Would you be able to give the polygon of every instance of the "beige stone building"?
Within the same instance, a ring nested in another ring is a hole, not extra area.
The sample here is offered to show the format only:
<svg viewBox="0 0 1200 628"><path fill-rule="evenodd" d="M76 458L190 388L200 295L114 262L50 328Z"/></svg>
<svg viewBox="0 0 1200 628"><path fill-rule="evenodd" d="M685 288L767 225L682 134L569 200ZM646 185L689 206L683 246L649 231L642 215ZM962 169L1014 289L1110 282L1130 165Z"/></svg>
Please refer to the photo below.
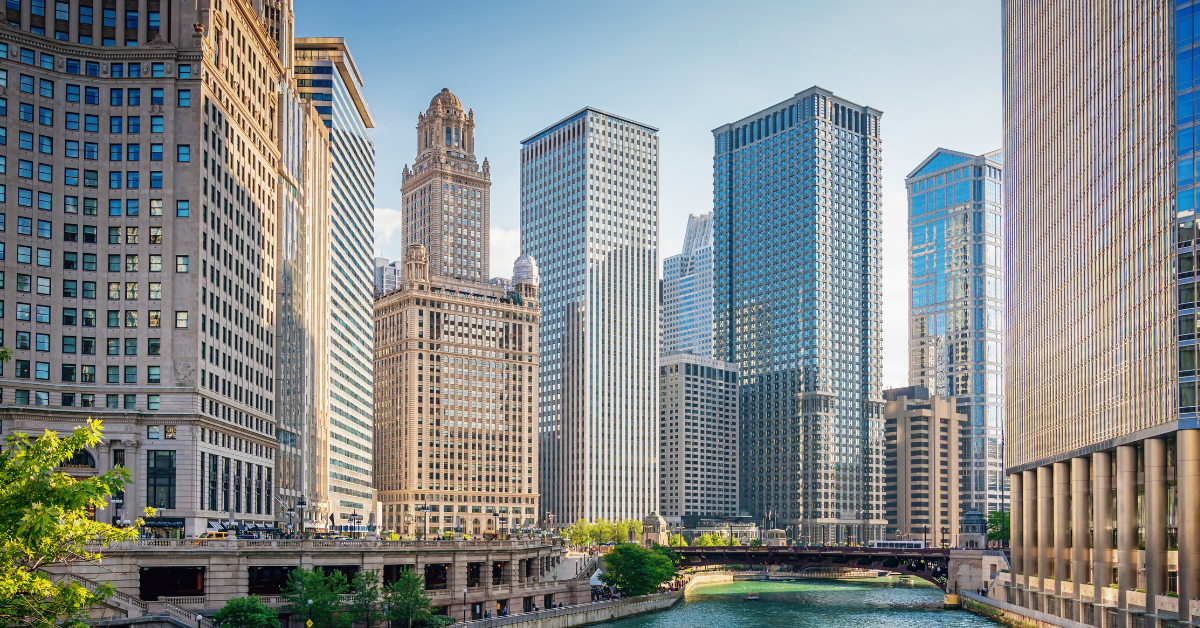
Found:
<svg viewBox="0 0 1200 628"><path fill-rule="evenodd" d="M93 451L81 452L70 466L74 474L91 475L121 464L133 471L133 484L96 517L132 519L147 505L160 510L148 529L169 537L196 533L221 520L267 524L275 519L276 456L279 253L289 234L280 214L282 189L297 183L305 170L303 121L308 106L285 101L295 82L254 4L239 0L194 3L142 0L128 3L116 25L105 25L91 3L67 1L48 14L25 2L0 25L0 77L6 87L0 121L0 238L6 253L0 262L3 343L15 353L0 375L0 417L3 433L70 429L90 415L105 420L105 441Z"/></svg>
<svg viewBox="0 0 1200 628"><path fill-rule="evenodd" d="M404 244L424 244L430 259L430 270L433 275L464 280L485 282L489 280L490 168L486 157L481 165L477 163L474 151L474 110L464 111L460 100L445 87L431 101L427 112L418 115L417 134L417 158L411 168L406 165L403 172L402 195Z"/></svg>
<svg viewBox="0 0 1200 628"><path fill-rule="evenodd" d="M538 328L540 315L536 266L528 256L518 259L510 292L485 283L461 281L433 275L424 245L408 245L401 288L375 301L375 480L382 507L382 529L422 537L457 531L473 535L495 535L536 526L539 506L537 441L534 430L538 385Z"/></svg>
<svg viewBox="0 0 1200 628"><path fill-rule="evenodd" d="M963 457L963 439L969 432L969 416L959 412L954 399L933 395L923 386L884 390L885 406L884 450L885 472L884 512L888 523L886 533L888 539L925 541L929 546L955 546L961 509L960 500L967 498L964 489L970 479L970 460Z"/></svg>

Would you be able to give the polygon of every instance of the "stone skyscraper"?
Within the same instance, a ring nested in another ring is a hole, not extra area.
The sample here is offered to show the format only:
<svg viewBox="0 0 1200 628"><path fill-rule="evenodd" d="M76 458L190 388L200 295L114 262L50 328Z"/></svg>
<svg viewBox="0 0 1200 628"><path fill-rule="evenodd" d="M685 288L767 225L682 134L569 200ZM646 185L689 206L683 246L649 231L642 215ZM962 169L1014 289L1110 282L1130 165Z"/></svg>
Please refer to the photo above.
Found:
<svg viewBox="0 0 1200 628"><path fill-rule="evenodd" d="M1004 282L1002 176L1002 152L995 151L978 156L939 148L908 175L910 302L909 351L909 384L928 388L937 397L951 399L970 419L971 438L962 458L962 487L957 493L964 505L963 512L973 507L983 513L1007 508L1001 452L1004 408Z"/></svg>
<svg viewBox="0 0 1200 628"><path fill-rule="evenodd" d="M490 168L486 157L481 167L476 161L474 138L475 123L472 110L464 111L461 101L445 87L432 99L426 112L417 116L417 157L411 168L406 165L403 172L402 192L404 245L418 243L425 246L429 256L431 275L486 282L489 278Z"/></svg>
<svg viewBox="0 0 1200 628"><path fill-rule="evenodd" d="M1196 71L1196 3L1132 3L1018 2L1003 2L1005 214L1007 307L1006 470L1012 482L1012 567L1005 593L1013 603L1098 627L1196 623L1200 583L1200 433L1196 388Z"/></svg>
<svg viewBox="0 0 1200 628"><path fill-rule="evenodd" d="M881 539L885 525L882 508L883 401L881 396L880 295L880 112L843 99L814 86L782 102L714 130L714 167L716 274L716 358L741 366L741 504L755 516L772 516L780 526L795 525L797 534L814 542Z"/></svg>
<svg viewBox="0 0 1200 628"><path fill-rule="evenodd" d="M663 355L673 352L684 352L712 358L713 348L714 271L713 266L713 215L708 213L698 216L689 216L688 226L685 234L683 252L664 259L661 319L663 341L661 351Z"/></svg>
<svg viewBox="0 0 1200 628"><path fill-rule="evenodd" d="M322 445L308 450L312 465L319 469L317 485L310 488L308 511L317 516L317 522L327 525L331 514L335 530L365 532L376 502L372 486L372 398L374 262L374 222L375 152L369 133L375 122L364 96L362 78L343 38L296 38L294 52L296 80L301 99L311 102L327 128L331 165L329 215L321 233L311 234L323 243L318 273L310 279L325 299L327 330L318 350L328 353L317 377L323 378L326 408L317 410L318 440ZM356 513L362 520L350 520Z"/></svg>
<svg viewBox="0 0 1200 628"><path fill-rule="evenodd" d="M658 507L657 417L657 299L658 129L587 107L522 141L521 163L522 250L535 256L541 267L542 361L540 424L544 508L558 526L582 518L641 518Z"/></svg>

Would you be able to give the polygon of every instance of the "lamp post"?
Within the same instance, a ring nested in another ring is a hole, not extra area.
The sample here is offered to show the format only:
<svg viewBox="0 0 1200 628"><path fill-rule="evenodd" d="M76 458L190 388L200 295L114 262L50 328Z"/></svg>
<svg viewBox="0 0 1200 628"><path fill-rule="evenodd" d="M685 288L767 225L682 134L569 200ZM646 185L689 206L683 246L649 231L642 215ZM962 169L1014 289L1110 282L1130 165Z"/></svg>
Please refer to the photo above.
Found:
<svg viewBox="0 0 1200 628"><path fill-rule="evenodd" d="M197 628L202 628L203 615L197 614L196 617L197 624Z"/></svg>
<svg viewBox="0 0 1200 628"><path fill-rule="evenodd" d="M463 593L463 620L464 622L468 621L467 608L467 599L468 589L464 586Z"/></svg>
<svg viewBox="0 0 1200 628"><path fill-rule="evenodd" d="M288 508L285 513L289 519L289 523L288 527L289 533L294 533L292 526L292 520L296 513L294 509Z"/></svg>
<svg viewBox="0 0 1200 628"><path fill-rule="evenodd" d="M296 507L298 507L300 511L299 516L299 538L303 538L304 528L304 510L307 505L305 497L302 494L296 502Z"/></svg>

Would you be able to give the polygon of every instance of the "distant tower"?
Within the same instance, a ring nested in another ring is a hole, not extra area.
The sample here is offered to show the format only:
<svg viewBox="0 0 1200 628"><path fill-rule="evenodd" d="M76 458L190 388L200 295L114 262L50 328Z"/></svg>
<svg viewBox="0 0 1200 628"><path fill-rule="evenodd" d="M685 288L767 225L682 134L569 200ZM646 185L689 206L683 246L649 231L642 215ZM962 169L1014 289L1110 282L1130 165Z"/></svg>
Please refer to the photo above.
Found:
<svg viewBox="0 0 1200 628"><path fill-rule="evenodd" d="M426 112L418 115L417 134L417 157L411 168L406 165L403 171L402 195L404 243L418 243L427 247L432 275L487 282L489 276L490 169L486 158L481 166L477 164L474 149L475 124L472 110L464 111L461 101L445 87L432 99Z"/></svg>
<svg viewBox="0 0 1200 628"><path fill-rule="evenodd" d="M536 301L538 297L538 286L540 282L539 270L535 259L528 255L522 255L514 263L512 282L512 291L525 301Z"/></svg>
<svg viewBox="0 0 1200 628"><path fill-rule="evenodd" d="M682 253L664 259L661 306L662 354L673 352L685 352L706 357L713 357L714 268L713 229L713 213L689 216Z"/></svg>
<svg viewBox="0 0 1200 628"><path fill-rule="evenodd" d="M425 246L421 244L410 244L407 249L405 261L405 280L409 281L424 282L428 282L428 254Z"/></svg>

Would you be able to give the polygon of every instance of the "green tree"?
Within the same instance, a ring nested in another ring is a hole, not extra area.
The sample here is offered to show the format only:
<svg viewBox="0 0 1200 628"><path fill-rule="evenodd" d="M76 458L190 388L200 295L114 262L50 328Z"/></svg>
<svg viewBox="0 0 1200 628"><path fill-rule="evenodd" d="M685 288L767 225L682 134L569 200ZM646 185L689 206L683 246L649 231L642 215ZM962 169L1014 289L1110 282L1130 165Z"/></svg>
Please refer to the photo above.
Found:
<svg viewBox="0 0 1200 628"><path fill-rule="evenodd" d="M217 628L279 628L280 624L277 611L267 606L256 596L233 598L212 616L213 625Z"/></svg>
<svg viewBox="0 0 1200 628"><path fill-rule="evenodd" d="M986 528L988 541L1001 541L1009 539L1010 535L1010 520L1009 513L997 510L990 512L987 516Z"/></svg>
<svg viewBox="0 0 1200 628"><path fill-rule="evenodd" d="M656 590L663 583L673 579L675 572L675 565L662 553L641 547L635 544L624 543L618 545L604 556L605 569L599 577L601 581L629 596L645 595Z"/></svg>
<svg viewBox="0 0 1200 628"><path fill-rule="evenodd" d="M104 507L109 496L121 490L131 476L125 468L119 468L95 477L77 479L55 470L71 459L77 451L90 449L102 441L101 421L88 419L86 425L76 428L65 438L49 430L36 439L17 431L7 437L0 455L0 625L46 628L76 621L91 608L111 597L114 591L110 585L102 584L91 591L73 583L51 581L47 568L81 563L98 563L101 555L87 548L137 538L137 527L123 529L90 519L88 512ZM0 362L7 362L12 354L7 347L0 350Z"/></svg>
<svg viewBox="0 0 1200 628"><path fill-rule="evenodd" d="M352 598L346 609L350 617L351 625L356 624L364 628L370 628L385 621L382 593L377 572L371 571L359 571L354 576L352 584Z"/></svg>
<svg viewBox="0 0 1200 628"><path fill-rule="evenodd" d="M281 595L285 599L287 611L313 623L313 628L341 628L345 626L347 617L339 614L341 607L341 595L348 592L345 576L339 571L326 572L318 567L313 570L298 568L291 571Z"/></svg>
<svg viewBox="0 0 1200 628"><path fill-rule="evenodd" d="M387 619L398 625L402 625L408 628L419 626L420 622L431 615L430 598L425 594L424 585L424 578L408 569L402 569L399 573L397 580L387 588L384 597L387 609L386 614Z"/></svg>
<svg viewBox="0 0 1200 628"><path fill-rule="evenodd" d="M591 538L596 544L612 543L620 542L616 539L616 528L614 523L604 518L598 518L590 528Z"/></svg>
<svg viewBox="0 0 1200 628"><path fill-rule="evenodd" d="M581 518L564 532L564 536L569 539L572 544L577 545L586 545L590 540L590 523L585 519Z"/></svg>
<svg viewBox="0 0 1200 628"><path fill-rule="evenodd" d="M668 540L669 545L672 547L687 547L688 544L685 538L680 534L670 534Z"/></svg>

